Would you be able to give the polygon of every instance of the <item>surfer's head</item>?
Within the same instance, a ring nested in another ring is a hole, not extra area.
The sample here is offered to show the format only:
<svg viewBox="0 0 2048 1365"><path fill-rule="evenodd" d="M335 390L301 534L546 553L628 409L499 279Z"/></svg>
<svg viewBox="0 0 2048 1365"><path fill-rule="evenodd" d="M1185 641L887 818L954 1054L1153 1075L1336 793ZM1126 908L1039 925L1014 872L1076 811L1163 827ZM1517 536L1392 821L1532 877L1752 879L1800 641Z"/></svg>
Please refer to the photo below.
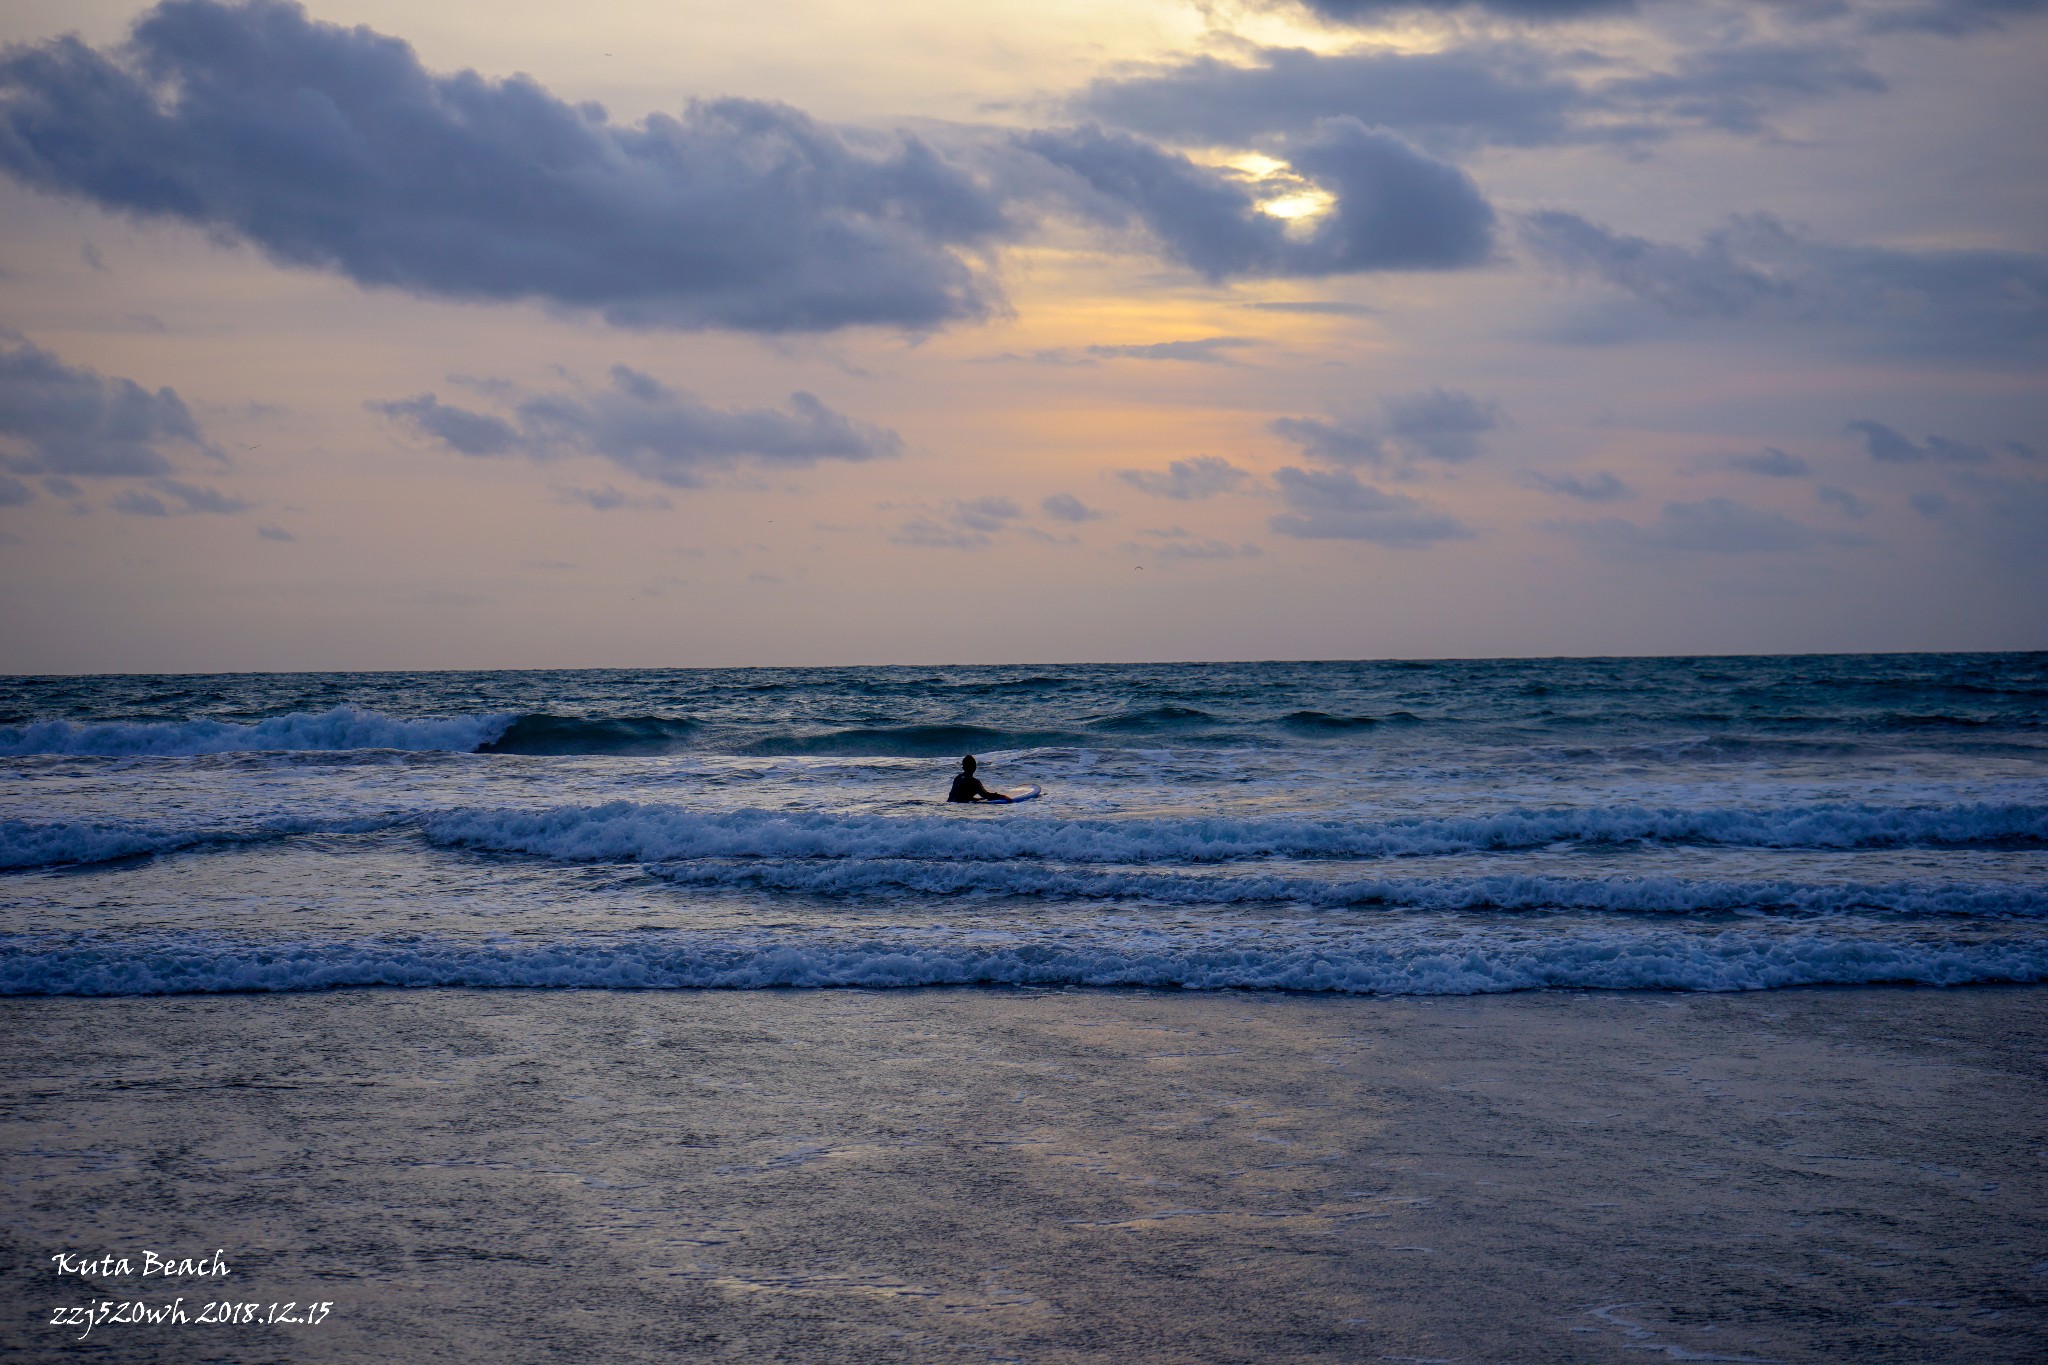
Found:
<svg viewBox="0 0 2048 1365"><path fill-rule="evenodd" d="M961 764L963 771L971 774L976 770L977 764L976 759L971 755L963 757Z"/></svg>

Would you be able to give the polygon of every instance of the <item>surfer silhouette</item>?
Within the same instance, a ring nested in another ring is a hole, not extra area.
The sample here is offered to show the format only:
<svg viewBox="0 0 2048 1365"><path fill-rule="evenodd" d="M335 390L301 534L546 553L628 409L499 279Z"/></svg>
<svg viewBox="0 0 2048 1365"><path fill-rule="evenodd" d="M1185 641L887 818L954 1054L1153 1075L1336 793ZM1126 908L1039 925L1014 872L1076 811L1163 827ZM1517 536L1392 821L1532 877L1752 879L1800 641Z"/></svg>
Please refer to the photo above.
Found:
<svg viewBox="0 0 2048 1365"><path fill-rule="evenodd" d="M1008 802L1012 799L1005 794L987 789L974 774L977 766L976 760L971 754L961 760L962 771L954 776L947 800L952 803L967 803L979 800L995 802Z"/></svg>

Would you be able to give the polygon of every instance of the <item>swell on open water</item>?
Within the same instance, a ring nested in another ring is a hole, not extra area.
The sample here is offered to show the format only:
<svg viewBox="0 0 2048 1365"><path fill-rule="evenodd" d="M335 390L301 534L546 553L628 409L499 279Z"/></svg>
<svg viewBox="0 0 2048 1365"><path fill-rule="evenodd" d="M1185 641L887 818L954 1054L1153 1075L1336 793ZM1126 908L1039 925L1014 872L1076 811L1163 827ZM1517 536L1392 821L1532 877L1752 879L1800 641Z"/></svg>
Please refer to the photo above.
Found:
<svg viewBox="0 0 2048 1365"><path fill-rule="evenodd" d="M724 988L1018 984L1448 994L1551 988L1746 990L1803 985L2028 983L2048 980L2048 653L1667 659L0 678L0 995L92 995L387 987ZM1011 808L944 805L947 778L968 751L992 787L1041 785L1043 798Z"/></svg>

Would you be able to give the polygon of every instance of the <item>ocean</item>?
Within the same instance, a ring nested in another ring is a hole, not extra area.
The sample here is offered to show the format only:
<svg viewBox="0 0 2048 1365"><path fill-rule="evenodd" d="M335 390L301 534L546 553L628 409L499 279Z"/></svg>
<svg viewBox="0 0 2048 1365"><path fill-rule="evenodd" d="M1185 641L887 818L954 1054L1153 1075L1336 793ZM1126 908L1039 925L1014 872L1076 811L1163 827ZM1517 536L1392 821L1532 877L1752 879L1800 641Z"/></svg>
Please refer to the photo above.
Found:
<svg viewBox="0 0 2048 1365"><path fill-rule="evenodd" d="M1796 986L1954 985L2048 981L2048 653L1717 658L15 677L0 685L0 994L89 996L391 988L1154 987L1441 996L1549 989L1747 991ZM945 805L947 781L968 752L992 788L1043 787L1042 799L1013 807Z"/></svg>

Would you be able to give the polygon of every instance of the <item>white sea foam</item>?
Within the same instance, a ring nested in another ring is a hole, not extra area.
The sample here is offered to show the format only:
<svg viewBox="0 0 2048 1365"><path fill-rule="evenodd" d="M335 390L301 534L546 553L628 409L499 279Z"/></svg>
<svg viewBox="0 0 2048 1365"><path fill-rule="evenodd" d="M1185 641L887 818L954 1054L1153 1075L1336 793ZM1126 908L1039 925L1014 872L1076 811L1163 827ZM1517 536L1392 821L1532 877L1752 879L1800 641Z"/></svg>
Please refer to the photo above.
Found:
<svg viewBox="0 0 2048 1365"><path fill-rule="evenodd" d="M705 859L825 860L864 863L910 860L997 864L1023 859L1082 864L1212 864L1265 859L1376 859L1541 848L1562 842L1596 845L1638 842L1792 849L1888 848L2048 843L2048 807L2020 804L1890 807L1858 805L1682 809L1628 807L1515 810L1463 817L1382 821L1226 817L1036 818L1006 811L964 810L943 815L862 815L744 809L705 813L674 806L619 802L601 806L423 811L325 818L276 815L233 825L178 827L165 824L0 820L0 868L83 862L218 842L242 842L293 834L413 826L440 845L580 861L670 862ZM825 874L803 874L813 880L789 889L831 890Z"/></svg>
<svg viewBox="0 0 2048 1365"><path fill-rule="evenodd" d="M672 806L620 802L596 807L563 807L540 811L456 810L425 819L427 837L445 844L578 860L669 860L714 857L975 859L1043 858L1069 862L1207 862L1263 858L1376 858L1541 847L1562 841L1586 843L1665 842L1776 848L1856 848L2048 841L2048 806L2005 804L1899 807L1842 804L1769 808L1550 808L1441 819L1370 821L1203 817L1058 819L979 809L940 816L872 816L756 810L700 813Z"/></svg>
<svg viewBox="0 0 2048 1365"><path fill-rule="evenodd" d="M323 713L292 713L245 724L212 720L78 723L56 719L22 726L0 726L0 756L55 754L102 756L179 756L262 750L339 751L377 749L468 752L498 737L518 718L514 713L445 718L402 718L340 705Z"/></svg>
<svg viewBox="0 0 2048 1365"><path fill-rule="evenodd" d="M439 941L255 944L195 940L43 943L19 941L0 950L0 995L142 995L253 991L306 991L353 987L594 988L630 989L919 986L993 984L1254 989L1406 995L1464 995L1550 988L1739 991L1810 985L2028 983L2048 980L2048 942L1939 943L1812 933L1770 934L1729 931L1506 936L1389 936L1348 943L1333 937L1291 941L1280 936L1067 934L1054 936L910 934L864 941L762 936L720 941L689 934L618 942L486 945Z"/></svg>
<svg viewBox="0 0 2048 1365"><path fill-rule="evenodd" d="M1364 878L1341 879L1280 875L1188 875L1165 872L1066 868L1026 862L970 863L886 859L865 861L799 862L714 861L655 864L649 871L679 886L748 888L829 897L888 896L905 892L933 896L1018 896L1057 900L1126 900L1192 906L1277 903L1330 908L1383 906L1402 909L1531 911L1568 910L1669 915L1764 912L1807 916L1869 913L1997 919L2048 919L2048 890L2024 886L1905 882L1849 884L1640 876L1481 875L1468 877Z"/></svg>
<svg viewBox="0 0 2048 1365"><path fill-rule="evenodd" d="M325 819L275 818L219 827L75 822L42 822L13 819L0 820L0 870L87 863L174 851L209 844L241 844L305 834L369 832L404 823L405 817L368 816Z"/></svg>

